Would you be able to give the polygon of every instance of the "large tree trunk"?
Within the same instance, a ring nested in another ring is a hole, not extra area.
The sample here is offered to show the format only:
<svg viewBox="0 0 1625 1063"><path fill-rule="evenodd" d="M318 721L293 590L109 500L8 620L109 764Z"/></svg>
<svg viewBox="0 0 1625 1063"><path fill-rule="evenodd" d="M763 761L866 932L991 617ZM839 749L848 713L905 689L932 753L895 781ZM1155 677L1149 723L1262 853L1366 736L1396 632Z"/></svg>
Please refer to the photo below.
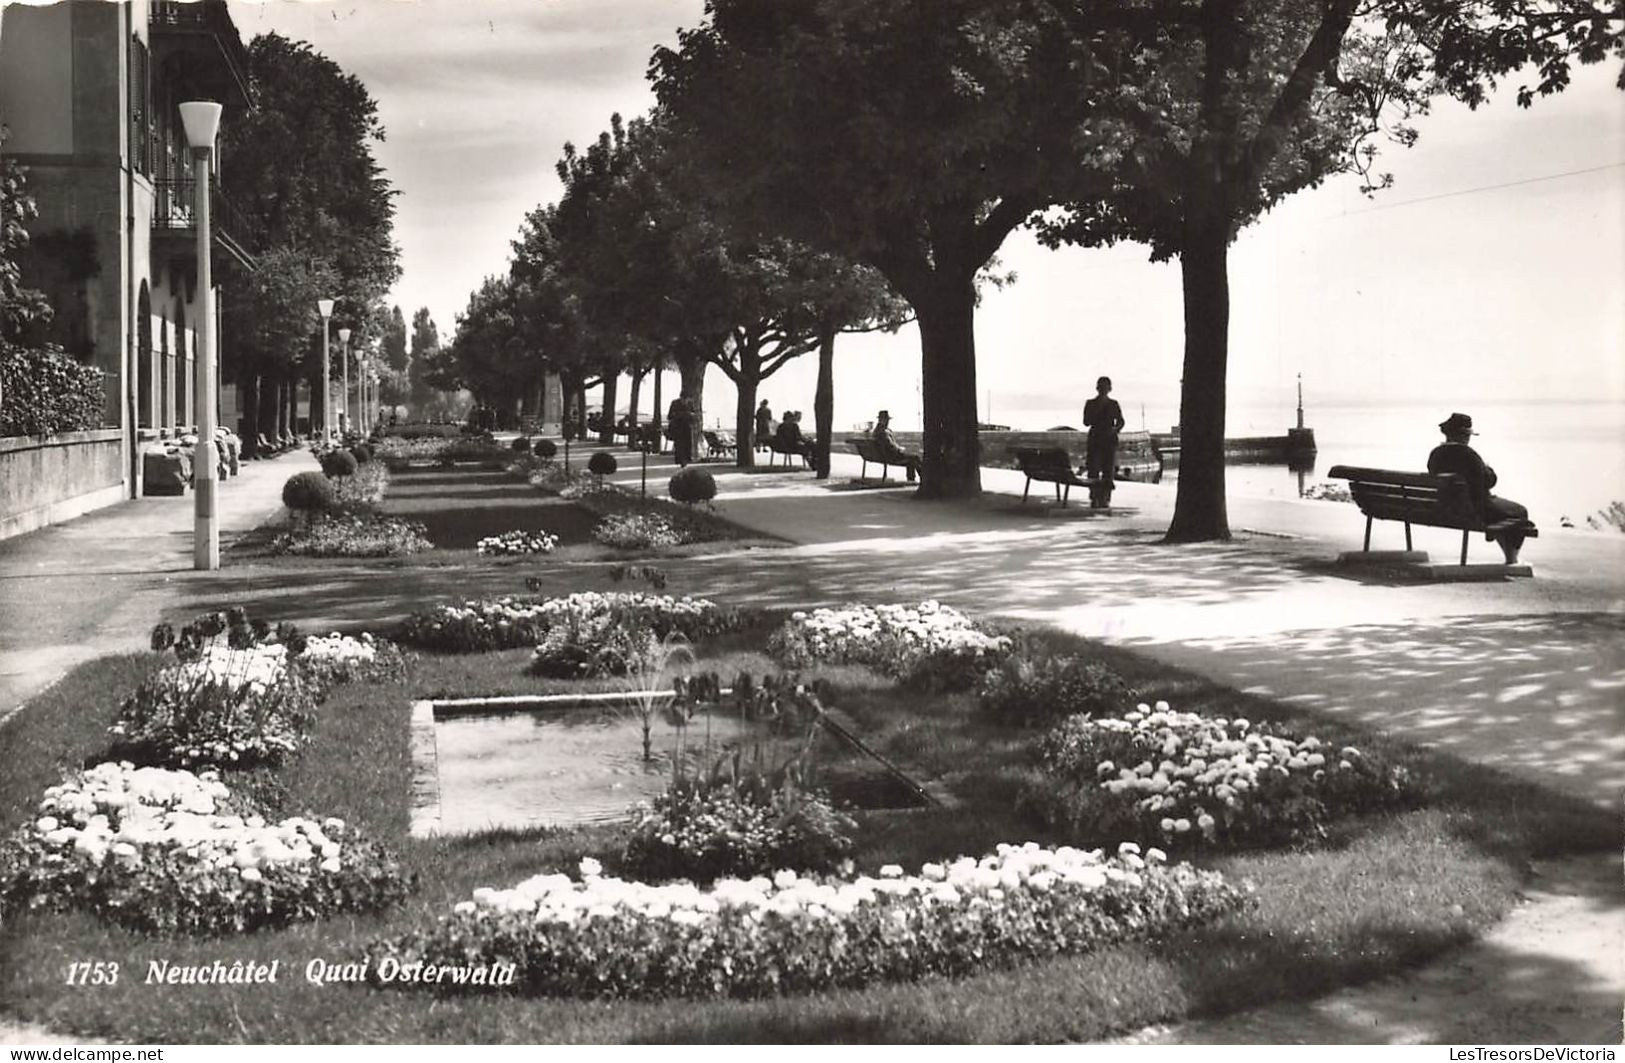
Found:
<svg viewBox="0 0 1625 1063"><path fill-rule="evenodd" d="M681 383L680 394L687 402L690 412L690 454L697 454L697 444L700 439L704 421L703 404L703 391L705 375L709 361L703 353L686 352L677 359Z"/></svg>
<svg viewBox="0 0 1625 1063"><path fill-rule="evenodd" d="M977 424L974 322L975 292L973 274L953 278L939 273L915 307L922 340L922 369L924 433L921 497L947 498L974 497L981 493Z"/></svg>
<svg viewBox="0 0 1625 1063"><path fill-rule="evenodd" d="M755 464L755 448L760 442L754 438L754 415L761 375L761 360L758 350L741 348L738 352L738 375L735 380L736 388L736 465L740 468L753 468Z"/></svg>
<svg viewBox="0 0 1625 1063"><path fill-rule="evenodd" d="M607 370L603 373L602 396L602 418L599 436L599 444L607 446L613 445L615 438L614 430L616 419L615 412L618 388L618 372Z"/></svg>
<svg viewBox="0 0 1625 1063"><path fill-rule="evenodd" d="M821 325L819 333L819 359L814 402L816 440L814 450L814 462L817 479L827 479L830 475L833 422L833 359L836 333L833 327Z"/></svg>
<svg viewBox="0 0 1625 1063"><path fill-rule="evenodd" d="M633 368L630 373L628 425L630 429L627 444L628 449L634 450L638 449L639 427L639 407L642 382L647 370L639 368Z"/></svg>
<svg viewBox="0 0 1625 1063"><path fill-rule="evenodd" d="M241 402L243 413L242 425L240 430L242 454L247 457L258 457L257 437L260 422L259 409L261 388L259 375L246 366L241 368L239 382L242 391Z"/></svg>
<svg viewBox="0 0 1625 1063"><path fill-rule="evenodd" d="M1230 539L1225 496L1224 446L1229 305L1227 267L1230 226L1221 209L1194 210L1186 222L1185 246L1181 257L1185 337L1180 417L1180 461L1175 511L1165 541L1182 542Z"/></svg>

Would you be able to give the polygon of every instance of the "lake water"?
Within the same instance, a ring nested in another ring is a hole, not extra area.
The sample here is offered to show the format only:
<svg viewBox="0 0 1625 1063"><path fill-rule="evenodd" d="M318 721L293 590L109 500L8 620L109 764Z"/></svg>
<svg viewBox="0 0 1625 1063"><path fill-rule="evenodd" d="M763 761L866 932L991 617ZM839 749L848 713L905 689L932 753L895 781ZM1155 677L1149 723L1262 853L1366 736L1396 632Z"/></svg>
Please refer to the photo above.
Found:
<svg viewBox="0 0 1625 1063"><path fill-rule="evenodd" d="M1595 402L1471 404L1452 406L1450 402L1320 405L1305 410L1305 425L1315 430L1319 451L1315 464L1301 476L1304 486L1326 481L1326 470L1337 464L1424 471L1428 454L1442 439L1436 424L1457 408L1473 417L1478 433L1473 446L1500 477L1496 493L1526 505L1537 525L1555 527L1564 515L1583 528L1585 516L1625 497L1625 402L1601 400ZM1299 494L1300 474L1279 465L1231 465L1227 470L1227 492L1233 496L1294 498ZM1230 407L1226 432L1229 437L1282 435L1295 424L1295 408L1286 406ZM1011 410L999 420L1017 428L1042 428L1078 420L1075 409ZM1138 406L1125 396L1122 400L1129 428L1141 428ZM1147 428L1165 432L1170 426L1148 415Z"/></svg>

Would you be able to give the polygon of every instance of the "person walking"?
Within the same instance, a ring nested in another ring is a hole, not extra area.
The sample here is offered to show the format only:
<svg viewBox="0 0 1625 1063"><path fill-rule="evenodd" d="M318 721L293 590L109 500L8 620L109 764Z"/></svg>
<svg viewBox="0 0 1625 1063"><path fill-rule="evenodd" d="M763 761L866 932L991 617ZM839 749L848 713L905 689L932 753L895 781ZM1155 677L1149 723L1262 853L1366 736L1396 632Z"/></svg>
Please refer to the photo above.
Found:
<svg viewBox="0 0 1625 1063"><path fill-rule="evenodd" d="M768 401L763 398L755 412L755 422L753 444L753 449L764 449L774 434L773 416Z"/></svg>
<svg viewBox="0 0 1625 1063"><path fill-rule="evenodd" d="M1486 523L1513 522L1489 535L1500 545L1508 565L1517 564L1521 547L1532 526L1525 506L1489 493L1497 482L1497 475L1469 444L1474 434L1472 417L1459 413L1453 413L1438 426L1446 439L1429 454L1427 472L1434 474L1453 473L1462 476L1468 487L1469 496Z"/></svg>
<svg viewBox="0 0 1625 1063"><path fill-rule="evenodd" d="M1119 403L1110 397L1112 383L1109 377L1101 376L1097 382L1097 395L1086 402L1083 411L1083 422L1088 430L1086 449L1086 478L1104 480L1103 490L1092 492L1091 503L1092 508L1103 508L1109 504L1114 484L1115 458L1119 433L1126 424Z"/></svg>
<svg viewBox="0 0 1625 1063"><path fill-rule="evenodd" d="M667 431L674 444L674 457L678 465L684 467L692 461L694 438L693 413L687 400L679 395L669 406L667 418Z"/></svg>

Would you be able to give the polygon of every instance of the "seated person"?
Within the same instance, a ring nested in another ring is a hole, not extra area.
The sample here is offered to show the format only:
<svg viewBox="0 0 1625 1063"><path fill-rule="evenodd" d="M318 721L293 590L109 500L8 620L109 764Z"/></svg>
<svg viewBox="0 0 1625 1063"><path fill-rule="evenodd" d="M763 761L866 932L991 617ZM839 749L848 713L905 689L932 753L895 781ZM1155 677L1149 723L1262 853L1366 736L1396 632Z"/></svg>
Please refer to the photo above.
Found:
<svg viewBox="0 0 1625 1063"><path fill-rule="evenodd" d="M880 410L876 422L871 434L882 456L891 462L905 467L908 481L913 483L916 479L916 467L919 460L917 456L909 454L900 448L889 426L889 410Z"/></svg>
<svg viewBox="0 0 1625 1063"><path fill-rule="evenodd" d="M1453 412L1439 427L1446 440L1429 454L1427 472L1435 474L1457 473L1465 480L1470 495L1487 523L1514 521L1513 526L1490 534L1501 547L1508 565L1517 563L1519 552L1530 528L1527 509L1518 503L1491 494L1490 489L1497 484L1497 476L1469 444L1473 432L1471 416Z"/></svg>
<svg viewBox="0 0 1625 1063"><path fill-rule="evenodd" d="M782 452L799 454L808 462L813 461L813 442L802 435L800 427L800 414L794 410L786 413L774 436L774 444Z"/></svg>

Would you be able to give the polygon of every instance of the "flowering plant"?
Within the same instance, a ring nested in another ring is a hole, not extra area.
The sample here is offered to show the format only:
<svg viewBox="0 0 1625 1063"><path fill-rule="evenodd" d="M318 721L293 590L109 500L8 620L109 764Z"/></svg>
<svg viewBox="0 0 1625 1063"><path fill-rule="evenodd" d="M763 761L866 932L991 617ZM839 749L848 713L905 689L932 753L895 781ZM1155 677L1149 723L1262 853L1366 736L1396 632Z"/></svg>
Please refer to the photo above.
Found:
<svg viewBox="0 0 1625 1063"><path fill-rule="evenodd" d="M110 731L120 755L142 763L184 767L206 764L241 766L278 760L303 745L315 717L314 692L298 670L288 668L288 646L262 643L241 648L214 642L199 648L193 656L154 672L122 705Z"/></svg>
<svg viewBox="0 0 1625 1063"><path fill-rule="evenodd" d="M1403 768L1390 767L1352 747L1332 748L1314 737L1298 738L1246 720L1174 712L1161 700L1154 707L1143 704L1119 717L1072 716L1049 733L1040 745L1043 768L1062 785L1048 785L1025 799L1053 822L1064 822L1092 837L1132 832L1178 844L1268 844L1321 834L1334 816L1390 806L1404 799L1408 778Z"/></svg>
<svg viewBox="0 0 1625 1063"><path fill-rule="evenodd" d="M476 545L477 552L483 556L511 556L552 553L558 544L557 536L545 531L529 532L517 530L483 538Z"/></svg>
<svg viewBox="0 0 1625 1063"><path fill-rule="evenodd" d="M861 605L797 612L769 637L768 653L787 667L803 667L819 661L866 664L881 673L938 687L952 687L979 676L1011 651L1010 638L983 632L961 612L932 600L917 605Z"/></svg>
<svg viewBox="0 0 1625 1063"><path fill-rule="evenodd" d="M213 933L282 924L336 911L373 909L400 899L407 890L393 858L335 817L320 822L299 816L270 823L247 799L233 793L214 775L107 762L71 776L46 790L35 819L18 830L0 850L0 909L82 907L128 926L144 930Z"/></svg>
<svg viewBox="0 0 1625 1063"><path fill-rule="evenodd" d="M381 462L368 461L360 464L355 472L347 476L331 480L335 505L356 509L363 509L374 506L382 501L389 487L389 474L386 466Z"/></svg>
<svg viewBox="0 0 1625 1063"><path fill-rule="evenodd" d="M826 794L802 786L792 773L782 773L775 779L757 773L741 777L736 770L732 778L680 777L653 801L638 806L625 854L627 865L648 879L682 878L707 881L726 876L747 876L782 868L828 872L851 851L856 822L832 806Z"/></svg>
<svg viewBox="0 0 1625 1063"><path fill-rule="evenodd" d="M275 537L271 545L272 553L324 557L372 557L409 555L432 547L425 526L420 523L364 512L326 514L317 517L301 528L296 528Z"/></svg>
<svg viewBox="0 0 1625 1063"><path fill-rule="evenodd" d="M926 865L914 876L890 864L874 876L807 877L787 869L765 877L721 879L705 890L687 882L649 885L603 876L598 860L581 860L579 881L564 874L540 874L508 890L479 889L434 928L375 945L372 958L437 963L499 958L519 965L517 982L543 995L596 997L761 996L978 972L1035 957L1083 953L1102 946L1210 919L1239 905L1244 896L1214 872L1165 863L1162 854L1127 845L1116 857L1069 848L1045 849L1031 843L1020 847L1001 845L994 855Z"/></svg>
<svg viewBox="0 0 1625 1063"><path fill-rule="evenodd" d="M707 634L736 628L741 620L739 612L702 598L655 595L638 592L581 592L560 598L536 598L521 596L469 600L412 614L405 623L399 638L415 645L457 652L470 652L538 645L553 626L573 620L580 622L607 616L614 610L631 610L657 639L675 631L692 640Z"/></svg>
<svg viewBox="0 0 1625 1063"><path fill-rule="evenodd" d="M359 638L336 633L326 636L314 636L304 639L304 649L296 659L301 669L322 687L357 681L382 682L394 681L404 676L406 663L404 655L393 643L364 632Z"/></svg>
<svg viewBox="0 0 1625 1063"><path fill-rule="evenodd" d="M645 549L678 546L684 539L666 518L655 514L622 513L608 515L596 525L592 533L594 539L599 543L619 549Z"/></svg>

